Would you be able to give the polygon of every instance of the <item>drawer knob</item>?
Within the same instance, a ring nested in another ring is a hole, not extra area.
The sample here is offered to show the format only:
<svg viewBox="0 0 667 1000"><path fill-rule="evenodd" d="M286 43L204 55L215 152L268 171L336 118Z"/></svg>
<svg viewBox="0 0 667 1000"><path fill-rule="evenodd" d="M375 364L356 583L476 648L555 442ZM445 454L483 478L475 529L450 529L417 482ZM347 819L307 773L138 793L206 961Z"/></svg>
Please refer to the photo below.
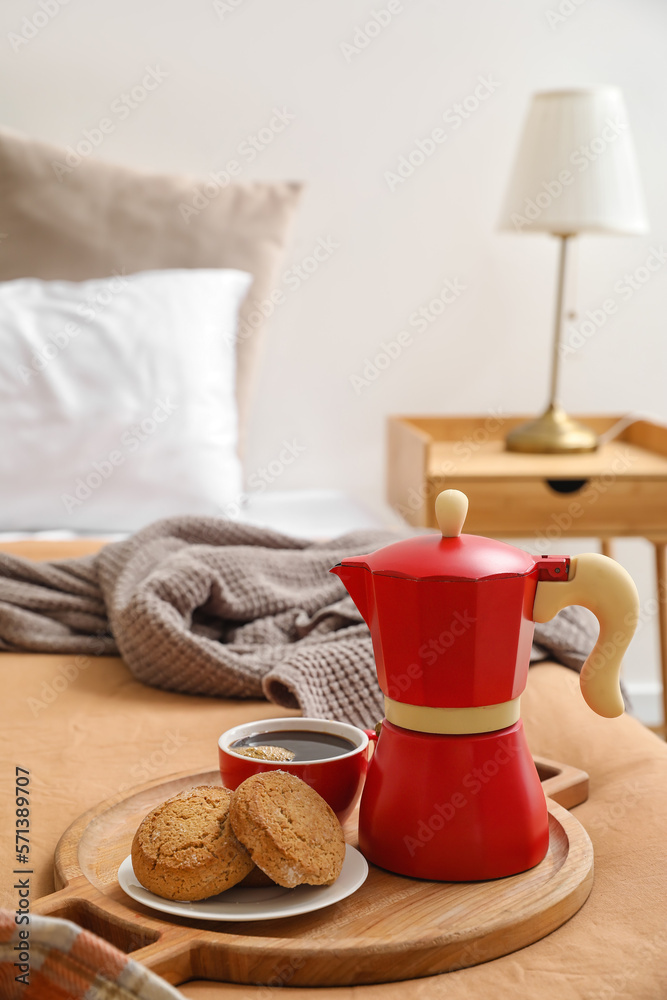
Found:
<svg viewBox="0 0 667 1000"><path fill-rule="evenodd" d="M556 493L565 494L575 493L582 489L587 483L589 479L547 479L545 482L550 489Z"/></svg>

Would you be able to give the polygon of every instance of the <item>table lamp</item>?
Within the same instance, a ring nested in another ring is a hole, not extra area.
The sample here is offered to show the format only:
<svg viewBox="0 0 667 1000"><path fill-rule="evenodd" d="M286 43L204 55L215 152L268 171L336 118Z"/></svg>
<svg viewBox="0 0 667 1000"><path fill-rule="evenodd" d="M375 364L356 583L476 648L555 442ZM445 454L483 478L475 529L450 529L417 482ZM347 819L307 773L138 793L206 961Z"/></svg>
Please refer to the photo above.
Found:
<svg viewBox="0 0 667 1000"><path fill-rule="evenodd" d="M598 440L595 432L565 414L558 401L558 378L568 243L573 236L582 233L634 235L646 232L648 227L635 151L622 94L618 87L605 86L592 88L535 93L525 124L500 223L500 229L526 233L549 233L559 237L560 247L549 404L542 416L511 431L506 440L507 450L538 453L588 452L597 449Z"/></svg>

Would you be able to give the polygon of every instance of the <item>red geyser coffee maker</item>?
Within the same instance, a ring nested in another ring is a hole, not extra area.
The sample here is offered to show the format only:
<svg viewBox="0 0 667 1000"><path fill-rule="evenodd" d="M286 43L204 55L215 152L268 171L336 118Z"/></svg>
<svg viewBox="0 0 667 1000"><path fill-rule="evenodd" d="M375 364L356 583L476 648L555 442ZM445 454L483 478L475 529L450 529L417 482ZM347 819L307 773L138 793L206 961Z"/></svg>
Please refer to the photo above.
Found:
<svg viewBox="0 0 667 1000"><path fill-rule="evenodd" d="M619 716L624 708L619 685L620 662L636 628L639 604L636 588L628 573L617 562L598 554L535 557L501 541L461 533L468 507L467 496L454 489L439 494L435 510L441 534L426 534L393 543L370 554L347 558L332 569L342 580L370 628L380 686L385 696L385 715L360 802L359 846L368 860L391 871L414 877L450 881L491 879L523 872L539 863L547 852L549 840L547 805L538 775L527 745L520 716L520 696L526 684L535 621L546 622L567 604L587 606L600 620L600 636L581 673L581 693L592 710L605 717Z"/></svg>

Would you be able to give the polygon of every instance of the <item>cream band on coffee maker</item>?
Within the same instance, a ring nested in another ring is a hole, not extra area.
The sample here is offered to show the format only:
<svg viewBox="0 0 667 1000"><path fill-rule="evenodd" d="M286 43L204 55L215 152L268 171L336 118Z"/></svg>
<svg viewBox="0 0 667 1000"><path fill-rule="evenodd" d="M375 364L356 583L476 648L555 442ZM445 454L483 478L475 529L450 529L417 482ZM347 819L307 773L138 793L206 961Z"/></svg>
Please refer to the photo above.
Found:
<svg viewBox="0 0 667 1000"><path fill-rule="evenodd" d="M520 716L520 697L500 704L474 707L428 707L402 703L385 697L385 714L387 721L406 729L425 733L458 735L490 732L506 728L517 722Z"/></svg>

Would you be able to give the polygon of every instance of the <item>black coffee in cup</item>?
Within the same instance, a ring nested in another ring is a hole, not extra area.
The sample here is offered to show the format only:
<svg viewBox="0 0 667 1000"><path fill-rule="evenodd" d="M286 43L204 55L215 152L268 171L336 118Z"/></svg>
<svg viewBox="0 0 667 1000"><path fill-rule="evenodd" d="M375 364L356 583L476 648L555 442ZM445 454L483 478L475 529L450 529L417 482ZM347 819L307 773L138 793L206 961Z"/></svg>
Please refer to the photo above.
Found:
<svg viewBox="0 0 667 1000"><path fill-rule="evenodd" d="M337 757L351 752L356 749L356 744L347 738L327 732L304 730L283 730L256 733L238 740L230 745L230 749L238 751L243 748L259 746L271 746L284 748L294 753L293 762L321 760Z"/></svg>

